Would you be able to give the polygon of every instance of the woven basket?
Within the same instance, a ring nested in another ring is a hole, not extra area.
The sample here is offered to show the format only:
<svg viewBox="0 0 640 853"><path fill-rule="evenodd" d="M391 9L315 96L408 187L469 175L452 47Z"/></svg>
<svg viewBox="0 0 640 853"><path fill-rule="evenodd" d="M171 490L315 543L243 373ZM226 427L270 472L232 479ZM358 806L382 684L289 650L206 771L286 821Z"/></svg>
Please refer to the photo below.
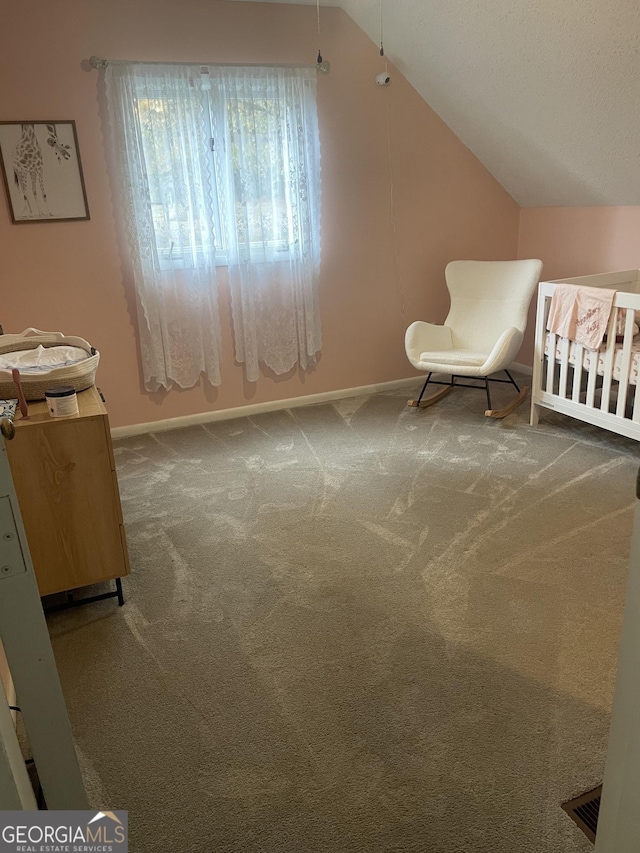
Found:
<svg viewBox="0 0 640 853"><path fill-rule="evenodd" d="M21 382L26 401L44 400L46 390L61 385L69 385L77 392L87 389L93 385L99 361L99 353L84 339L66 336L58 332L45 332L30 328L19 334L9 334L0 336L0 354L16 351L36 348L41 345L47 347L67 345L81 348L87 352L87 358L76 364L52 369L46 373L32 374L21 374ZM17 389L9 370L0 370L0 399L12 399L17 397Z"/></svg>

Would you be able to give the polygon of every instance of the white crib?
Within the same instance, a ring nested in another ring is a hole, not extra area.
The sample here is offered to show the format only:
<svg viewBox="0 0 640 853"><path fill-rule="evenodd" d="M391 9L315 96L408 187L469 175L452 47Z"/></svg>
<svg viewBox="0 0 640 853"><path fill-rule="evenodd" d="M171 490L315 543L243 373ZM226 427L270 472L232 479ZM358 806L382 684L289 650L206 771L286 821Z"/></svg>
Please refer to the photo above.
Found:
<svg viewBox="0 0 640 853"><path fill-rule="evenodd" d="M579 277L539 283L536 322L531 399L531 425L536 426L542 408L547 408L640 441L640 336L635 325L640 317L640 269L620 272ZM557 284L572 284L616 290L605 343L595 352L548 331L546 327L552 295Z"/></svg>

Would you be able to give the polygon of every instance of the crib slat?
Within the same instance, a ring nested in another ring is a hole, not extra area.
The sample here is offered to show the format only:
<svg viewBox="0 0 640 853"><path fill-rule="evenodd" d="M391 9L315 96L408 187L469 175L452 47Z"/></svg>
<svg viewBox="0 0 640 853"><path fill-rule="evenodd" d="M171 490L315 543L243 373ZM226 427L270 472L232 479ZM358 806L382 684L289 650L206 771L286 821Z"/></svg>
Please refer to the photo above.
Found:
<svg viewBox="0 0 640 853"><path fill-rule="evenodd" d="M561 347L560 362L560 372L558 393L562 398L566 398L567 394L567 386L570 340L562 337L560 347Z"/></svg>
<svg viewBox="0 0 640 853"><path fill-rule="evenodd" d="M596 385L598 361L598 355L597 351L591 351L588 372L588 376L586 400L586 405L591 408L594 408L595 389Z"/></svg>
<svg viewBox="0 0 640 853"><path fill-rule="evenodd" d="M624 417L628 391L628 382L630 374L632 357L632 349L633 329L635 318L634 310L626 309L626 313L624 334L622 351L620 365L618 396L616 411L617 416Z"/></svg>
<svg viewBox="0 0 640 853"><path fill-rule="evenodd" d="M553 393L553 389L555 373L557 335L550 331L548 337L549 342L548 349L546 383L546 391L549 393Z"/></svg>
<svg viewBox="0 0 640 853"><path fill-rule="evenodd" d="M615 345L618 311L618 307L613 307L611 311L607 332L607 343L605 351L603 369L603 382L602 386L600 407L601 411L608 412L615 354Z"/></svg>
<svg viewBox="0 0 640 853"><path fill-rule="evenodd" d="M572 395L572 400L576 402L580 401L583 368L584 350L583 345L575 343L575 356L573 382Z"/></svg>

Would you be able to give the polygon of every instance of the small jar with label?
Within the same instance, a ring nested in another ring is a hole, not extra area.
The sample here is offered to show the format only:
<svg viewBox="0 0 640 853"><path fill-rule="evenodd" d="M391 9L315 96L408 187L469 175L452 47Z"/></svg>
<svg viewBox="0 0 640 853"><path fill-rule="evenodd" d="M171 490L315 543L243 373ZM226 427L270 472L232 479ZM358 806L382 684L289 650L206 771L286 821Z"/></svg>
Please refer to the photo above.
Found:
<svg viewBox="0 0 640 853"><path fill-rule="evenodd" d="M58 386L49 389L45 392L45 396L49 413L52 417L66 417L79 414L77 395L72 386Z"/></svg>

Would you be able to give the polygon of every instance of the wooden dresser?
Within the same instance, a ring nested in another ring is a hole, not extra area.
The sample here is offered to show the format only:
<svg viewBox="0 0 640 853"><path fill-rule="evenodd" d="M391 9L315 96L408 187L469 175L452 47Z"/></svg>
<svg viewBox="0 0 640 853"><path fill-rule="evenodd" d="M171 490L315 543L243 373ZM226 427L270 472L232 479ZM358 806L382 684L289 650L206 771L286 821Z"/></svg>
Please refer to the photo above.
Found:
<svg viewBox="0 0 640 853"><path fill-rule="evenodd" d="M43 596L121 577L129 573L129 563L107 412L96 387L78 393L79 415L63 418L53 418L49 415L46 402L29 403L29 418L23 421L18 412L15 422L15 438L5 443L40 592Z"/></svg>

